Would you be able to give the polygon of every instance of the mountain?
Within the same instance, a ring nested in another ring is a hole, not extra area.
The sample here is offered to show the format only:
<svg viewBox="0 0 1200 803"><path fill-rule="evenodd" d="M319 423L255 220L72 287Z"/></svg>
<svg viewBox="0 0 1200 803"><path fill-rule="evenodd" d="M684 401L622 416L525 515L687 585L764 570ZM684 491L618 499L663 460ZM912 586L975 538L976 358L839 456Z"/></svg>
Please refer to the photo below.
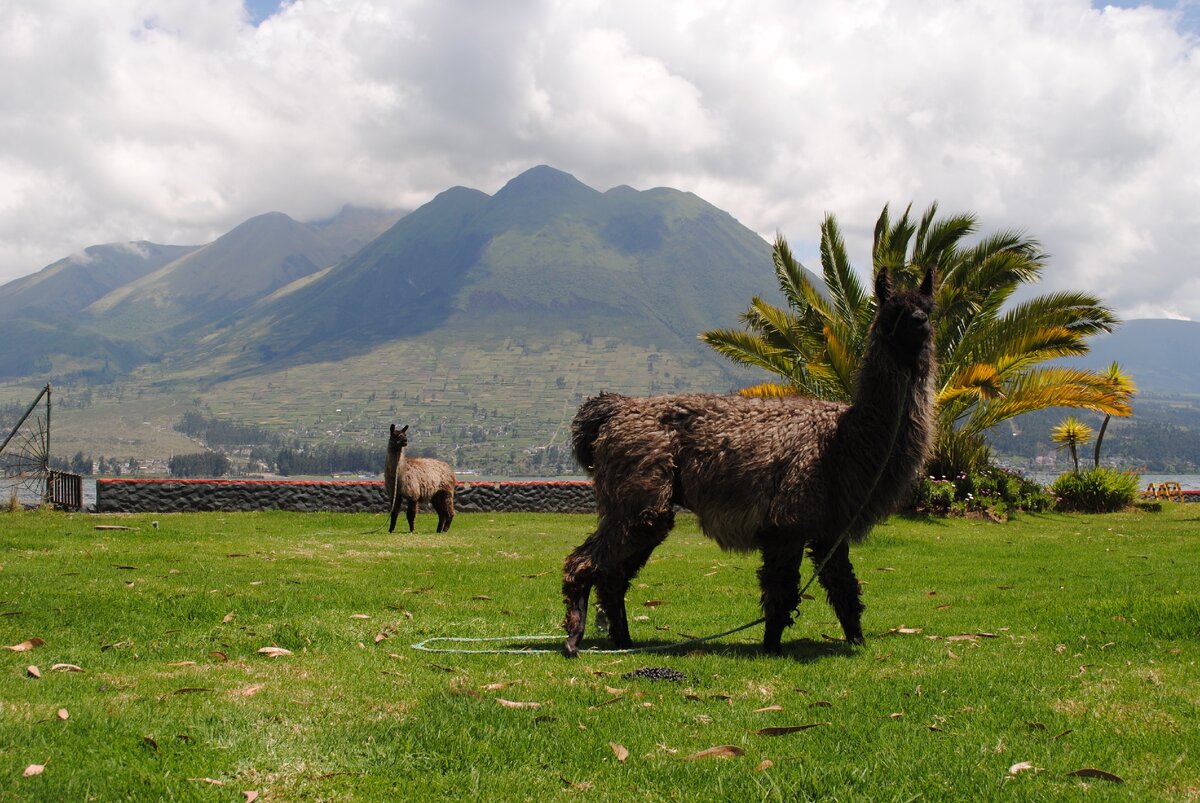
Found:
<svg viewBox="0 0 1200 803"><path fill-rule="evenodd" d="M328 267L361 246L371 219L380 231L395 220L398 215L368 216L352 208L325 224L299 223L283 213L269 213L251 218L211 243L118 288L93 302L83 312L98 333L140 340L152 335L166 336L165 350L175 345L172 339L214 322L292 282Z"/></svg>
<svg viewBox="0 0 1200 803"><path fill-rule="evenodd" d="M561 171L541 165L514 178L493 196L463 187L450 188L404 218L356 254L316 278L254 306L204 342L205 354L236 352L229 365L235 373L262 370L264 364L295 363L366 352L382 343L439 332L480 335L512 332L514 327L543 334L565 331L619 335L624 341L699 350L695 336L705 329L732 324L754 294L770 293L775 284L769 244L725 213L692 194L665 187L639 192L624 186L601 193Z"/></svg>
<svg viewBox="0 0 1200 803"><path fill-rule="evenodd" d="M197 246L170 246L141 241L91 246L80 253L60 260L35 273L0 286L0 341L6 345L0 353L0 376L20 376L47 372L53 368L52 355L59 355L58 364L65 371L77 368L95 370L106 366L124 371L148 356L136 346L80 330L79 314L93 302L118 288L125 286L194 251Z"/></svg>
<svg viewBox="0 0 1200 803"><path fill-rule="evenodd" d="M1114 360L1134 379L1141 395L1161 396L1184 395L1200 395L1200 322L1168 319L1136 319L1127 321L1111 333L1097 336L1090 340L1090 354L1064 361L1068 364L1095 370L1105 370Z"/></svg>
<svg viewBox="0 0 1200 803"><path fill-rule="evenodd" d="M128 284L195 250L198 246L171 246L142 241L92 246L80 253L60 260L35 273L0 286L0 318L19 317L44 320L72 316L111 291Z"/></svg>
<svg viewBox="0 0 1200 803"><path fill-rule="evenodd" d="M396 222L403 212L346 206L335 217L314 223L299 223L278 212L255 217L205 246L173 246L142 242L95 246L0 287L0 335L7 346L0 356L0 376L15 377L33 374L88 375L122 373L177 347L193 329L211 325L290 282L313 273L358 250Z"/></svg>

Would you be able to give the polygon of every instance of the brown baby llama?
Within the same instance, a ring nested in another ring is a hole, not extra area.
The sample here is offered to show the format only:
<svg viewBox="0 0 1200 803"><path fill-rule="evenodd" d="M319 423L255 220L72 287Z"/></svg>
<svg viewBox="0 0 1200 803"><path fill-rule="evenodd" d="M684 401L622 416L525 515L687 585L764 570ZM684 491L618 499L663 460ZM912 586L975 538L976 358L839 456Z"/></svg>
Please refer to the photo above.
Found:
<svg viewBox="0 0 1200 803"><path fill-rule="evenodd" d="M402 502L407 500L407 518L410 533L414 531L415 519L419 502L430 502L438 515L437 533L448 531L454 515L454 498L456 487L456 478L450 466L439 460L427 458L409 458L404 454L408 444L407 432L408 424L398 430L392 423L390 431L385 468L385 488L390 504L390 518L389 533L394 531Z"/></svg>
<svg viewBox="0 0 1200 803"><path fill-rule="evenodd" d="M614 647L631 648L624 598L631 581L674 525L674 504L695 512L703 532L725 550L762 553L763 563L758 573L765 624L762 648L771 653L781 652L781 637L799 600L799 568L806 547L848 642L862 643L860 588L849 559L849 543L863 540L872 527L902 504L930 452L934 431L935 358L932 325L934 275L929 269L917 291L892 292L888 271L881 270L875 280L876 313L851 404L802 397L768 398L699 394L633 398L605 392L581 405L571 425L575 458L592 475L599 514L597 530L564 560L565 655L576 656L584 633L590 589L595 586Z"/></svg>

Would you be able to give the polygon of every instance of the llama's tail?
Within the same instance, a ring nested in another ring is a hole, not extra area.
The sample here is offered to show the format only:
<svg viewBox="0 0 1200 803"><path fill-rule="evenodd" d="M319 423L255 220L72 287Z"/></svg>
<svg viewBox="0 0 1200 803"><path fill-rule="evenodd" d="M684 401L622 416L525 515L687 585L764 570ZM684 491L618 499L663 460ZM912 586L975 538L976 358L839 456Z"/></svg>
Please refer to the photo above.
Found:
<svg viewBox="0 0 1200 803"><path fill-rule="evenodd" d="M598 396L590 398L581 405L572 422L572 449L578 464L591 474L594 464L594 443L601 429L628 398L619 394L607 392L603 392Z"/></svg>

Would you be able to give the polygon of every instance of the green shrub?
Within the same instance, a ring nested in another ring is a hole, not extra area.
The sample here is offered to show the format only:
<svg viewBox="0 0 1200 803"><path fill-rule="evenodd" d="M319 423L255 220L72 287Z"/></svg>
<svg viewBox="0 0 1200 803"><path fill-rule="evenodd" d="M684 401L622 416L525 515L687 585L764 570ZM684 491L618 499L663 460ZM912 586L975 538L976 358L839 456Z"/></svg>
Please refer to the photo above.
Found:
<svg viewBox="0 0 1200 803"><path fill-rule="evenodd" d="M1081 472L1065 472L1056 479L1050 489L1056 498L1056 510L1092 513L1116 512L1131 506L1137 498L1140 477L1130 472L1124 472L1105 467L1101 467Z"/></svg>

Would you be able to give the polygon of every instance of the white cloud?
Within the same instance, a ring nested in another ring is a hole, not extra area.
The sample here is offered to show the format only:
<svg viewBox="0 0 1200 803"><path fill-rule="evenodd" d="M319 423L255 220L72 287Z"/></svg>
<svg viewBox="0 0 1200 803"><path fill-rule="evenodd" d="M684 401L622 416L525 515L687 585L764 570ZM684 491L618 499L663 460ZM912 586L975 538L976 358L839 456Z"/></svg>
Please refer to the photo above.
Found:
<svg viewBox="0 0 1200 803"><path fill-rule="evenodd" d="M511 175L538 163L554 164L595 187L668 185L695 192L769 238L779 230L807 257L824 212L838 214L859 264L865 263L870 229L883 204L977 211L985 230L1019 228L1037 237L1054 257L1041 288L1095 290L1126 315L1200 316L1200 285L1188 278L1200 264L1200 177L1200 63L1192 4L1172 9L1094 7L1083 0L1009 0L1003 3L932 0L919 6L894 0L653 3L607 0L483 4L445 0L374 1L296 0L254 27L238 0L114 0L103 5L46 0L37 4L0 4L0 282L22 275L93 243L142 239L170 243L204 243L252 215L276 209L305 220L327 215L346 202L415 206L455 183L495 192Z"/></svg>

